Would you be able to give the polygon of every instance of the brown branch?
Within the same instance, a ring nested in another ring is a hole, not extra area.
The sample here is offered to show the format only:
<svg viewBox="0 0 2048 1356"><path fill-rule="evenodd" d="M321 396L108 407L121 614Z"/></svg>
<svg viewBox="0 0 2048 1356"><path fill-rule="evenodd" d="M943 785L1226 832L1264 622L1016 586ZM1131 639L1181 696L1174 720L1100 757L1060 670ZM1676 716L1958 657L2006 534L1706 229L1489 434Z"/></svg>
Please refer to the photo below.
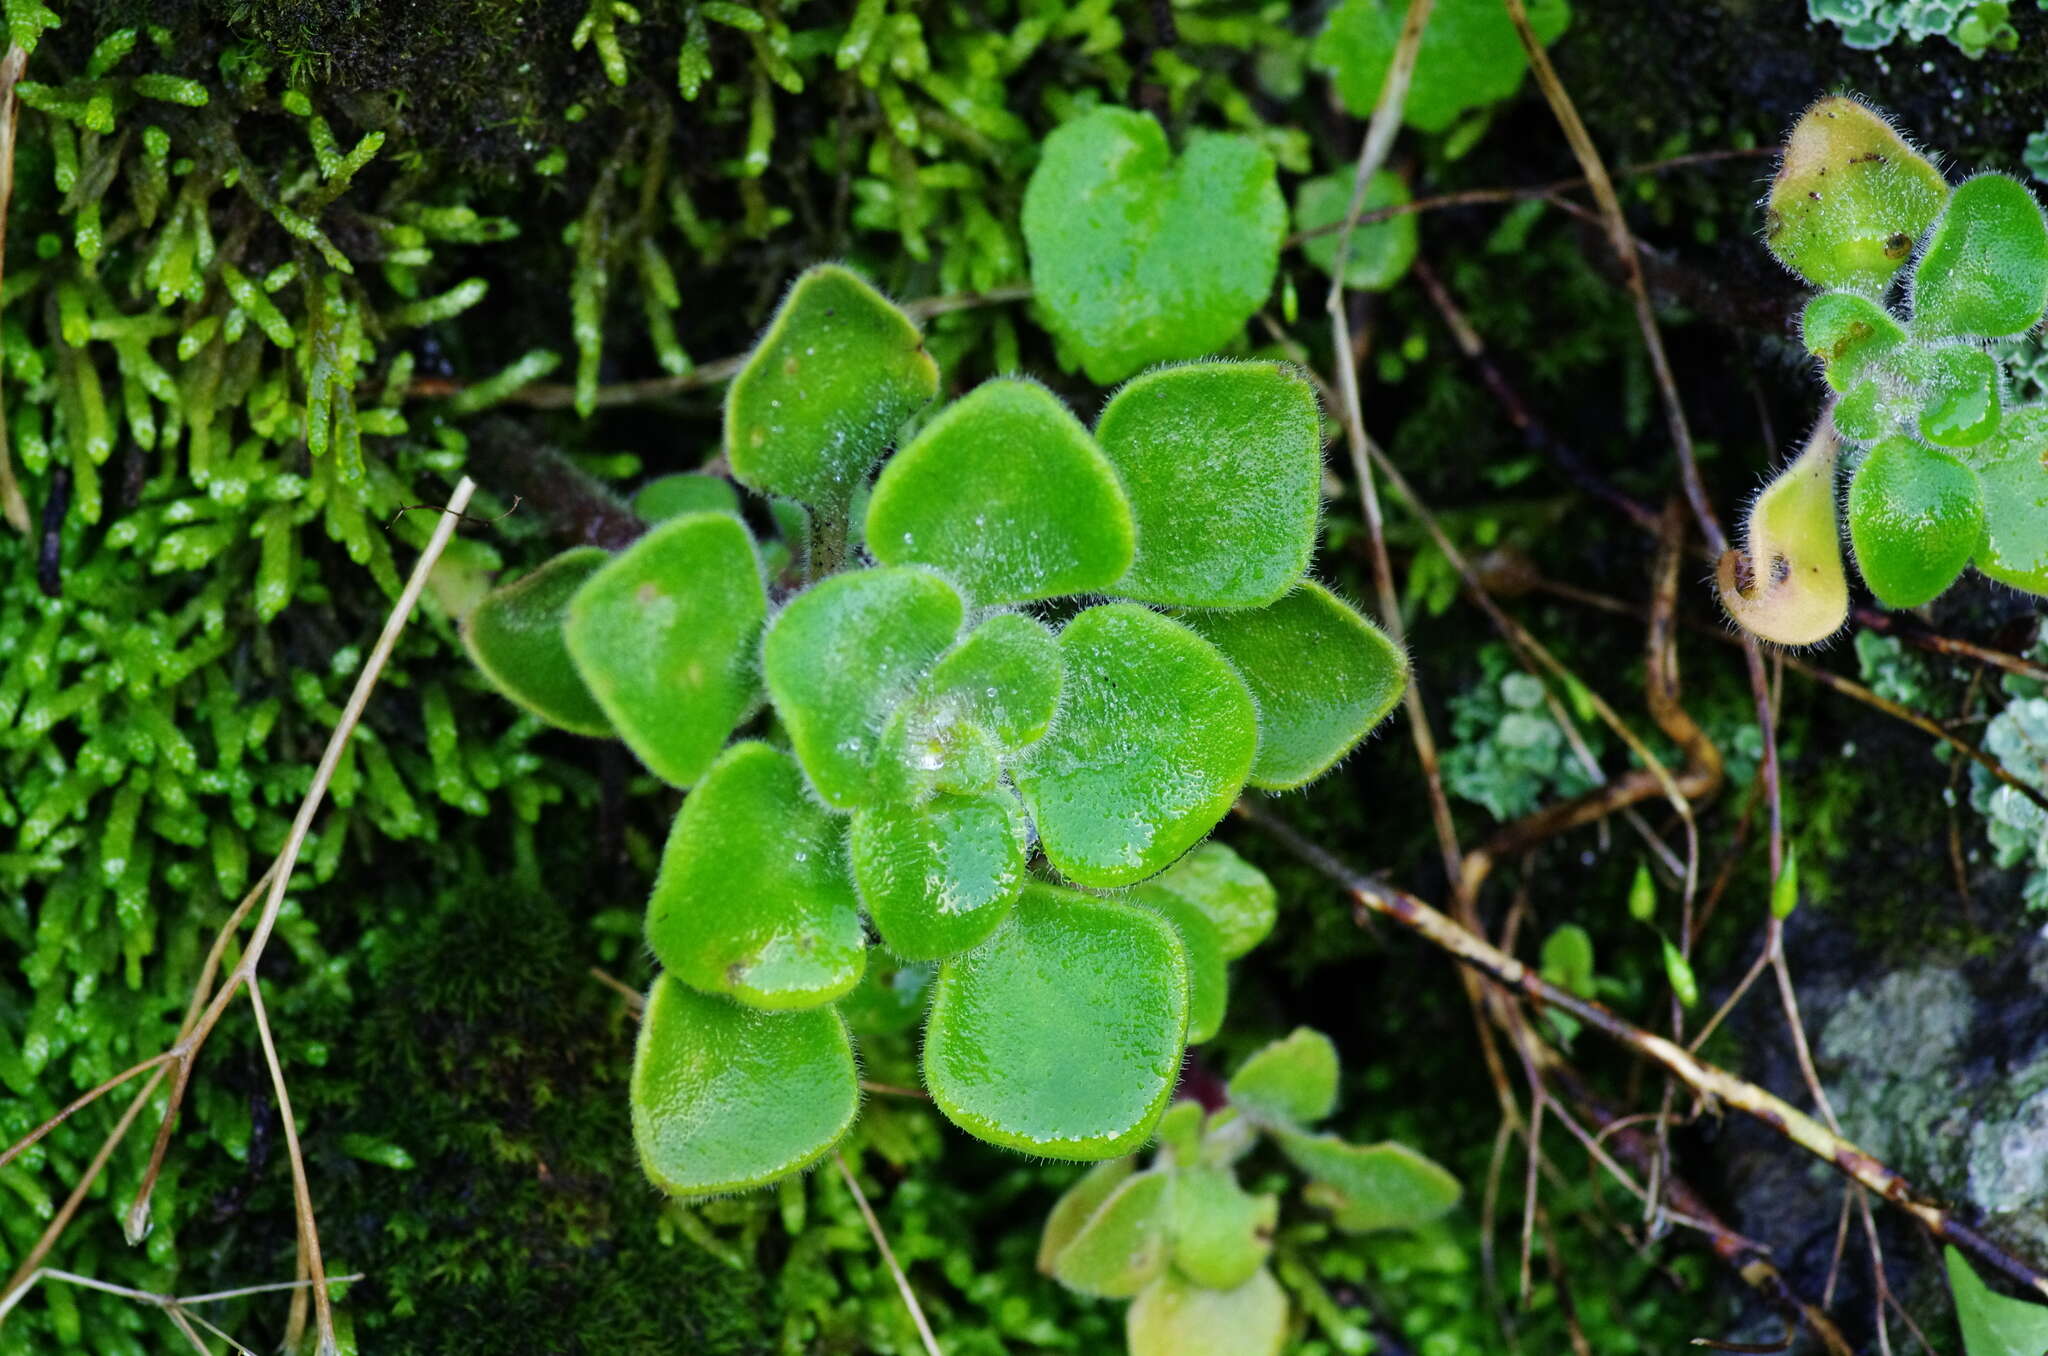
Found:
<svg viewBox="0 0 2048 1356"><path fill-rule="evenodd" d="M11 44L0 64L0 279L4 279L6 227L13 185L14 154L19 111L17 86L25 70L28 52L18 44ZM4 419L0 421L0 514L19 533L26 537L34 530L29 509L15 476Z"/></svg>
<svg viewBox="0 0 2048 1356"><path fill-rule="evenodd" d="M697 365L682 373L598 387L594 403L600 408L654 401L725 383L737 375L751 355L740 354ZM1030 299L1034 292L1029 284L1016 284L979 291L930 297L904 303L900 309L915 319L922 320L958 311ZM540 409L572 408L575 403L575 386L563 383L533 382L508 395L505 402ZM446 397L466 388L467 383L441 378L415 380L407 392L409 398Z"/></svg>
<svg viewBox="0 0 2048 1356"><path fill-rule="evenodd" d="M1356 873L1259 805L1240 801L1237 812L1258 825L1295 856L1349 893L1358 909L1398 923L1502 987L1540 1005L1562 1011L1637 1055L1676 1076L1710 1105L1724 1105L1746 1115L1911 1215L1929 1232L2016 1283L2048 1298L2047 1278L1920 1193L1902 1175L1776 1095L1697 1058L1669 1040L1630 1023L1603 1005L1560 988L1416 897Z"/></svg>

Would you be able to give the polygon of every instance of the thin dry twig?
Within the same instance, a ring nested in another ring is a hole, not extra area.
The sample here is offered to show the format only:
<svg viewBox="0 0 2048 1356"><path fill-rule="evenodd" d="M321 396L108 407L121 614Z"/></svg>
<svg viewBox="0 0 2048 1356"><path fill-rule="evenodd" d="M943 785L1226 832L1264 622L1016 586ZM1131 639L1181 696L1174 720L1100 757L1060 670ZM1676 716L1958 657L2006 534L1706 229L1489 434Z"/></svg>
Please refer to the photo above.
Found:
<svg viewBox="0 0 2048 1356"><path fill-rule="evenodd" d="M1562 1011L1679 1078L1710 1105L1726 1105L1749 1116L1914 1217L1926 1229L2016 1283L2048 1298L2048 1279L1917 1191L1902 1175L1781 1098L1697 1058L1669 1040L1631 1024L1601 1004L1562 989L1414 896L1359 874L1261 807L1241 801L1237 809L1302 861L1344 889L1359 907L1402 925L1494 982L1535 1002Z"/></svg>
<svg viewBox="0 0 2048 1356"><path fill-rule="evenodd" d="M20 44L11 44L0 62L0 278L4 278L6 227L13 184L14 153L19 111L17 86L25 70L28 54ZM27 537L33 529L27 504L15 476L4 420L0 420L0 515L20 534Z"/></svg>
<svg viewBox="0 0 2048 1356"><path fill-rule="evenodd" d="M928 1356L944 1356L903 1269L898 1261L876 1216L856 1178L840 1153L835 1149L832 1156L841 1176L850 1192L912 1318Z"/></svg>

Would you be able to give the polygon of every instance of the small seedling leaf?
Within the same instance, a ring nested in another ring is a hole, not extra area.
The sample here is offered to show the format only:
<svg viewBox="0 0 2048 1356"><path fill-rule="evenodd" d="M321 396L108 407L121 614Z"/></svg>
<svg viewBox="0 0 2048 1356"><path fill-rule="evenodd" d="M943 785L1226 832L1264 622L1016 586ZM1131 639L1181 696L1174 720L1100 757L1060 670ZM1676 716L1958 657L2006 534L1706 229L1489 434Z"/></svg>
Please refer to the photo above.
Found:
<svg viewBox="0 0 2048 1356"><path fill-rule="evenodd" d="M1284 1130L1277 1135L1284 1153L1325 1189L1323 1200L1332 1207L1337 1227L1354 1233L1388 1229L1412 1229L1441 1217L1455 1206L1462 1192L1456 1179L1433 1161L1402 1144L1390 1142L1360 1146L1329 1135L1311 1136Z"/></svg>
<svg viewBox="0 0 2048 1356"><path fill-rule="evenodd" d="M1079 1180L1062 1195L1049 1214L1041 1236L1036 1265L1041 1273L1051 1276L1058 1257L1114 1191L1132 1176L1136 1159L1127 1156L1103 1161L1090 1167Z"/></svg>
<svg viewBox="0 0 2048 1356"><path fill-rule="evenodd" d="M1130 1298L1161 1273L1167 1263L1175 1181L1172 1174L1156 1169L1130 1176L1117 1185L1054 1258L1051 1273L1061 1283L1078 1292L1104 1298Z"/></svg>
<svg viewBox="0 0 2048 1356"><path fill-rule="evenodd" d="M1170 1270L1138 1294L1126 1315L1126 1337L1129 1356L1280 1356L1288 1329L1288 1306L1285 1292L1267 1270L1261 1269L1235 1290L1211 1290Z"/></svg>
<svg viewBox="0 0 2048 1356"><path fill-rule="evenodd" d="M1252 1196L1240 1187L1233 1172L1220 1168L1200 1165L1180 1169L1175 1175L1173 1265L1195 1283L1216 1290L1231 1290L1247 1282L1264 1263L1272 1249L1271 1237L1277 1222L1278 1198L1271 1195Z"/></svg>
<svg viewBox="0 0 2048 1356"><path fill-rule="evenodd" d="M1323 1033L1300 1026L1283 1039L1267 1044L1248 1058L1228 1083L1230 1103L1266 1125L1304 1127L1326 1118L1335 1108L1338 1089L1339 1061L1334 1045Z"/></svg>

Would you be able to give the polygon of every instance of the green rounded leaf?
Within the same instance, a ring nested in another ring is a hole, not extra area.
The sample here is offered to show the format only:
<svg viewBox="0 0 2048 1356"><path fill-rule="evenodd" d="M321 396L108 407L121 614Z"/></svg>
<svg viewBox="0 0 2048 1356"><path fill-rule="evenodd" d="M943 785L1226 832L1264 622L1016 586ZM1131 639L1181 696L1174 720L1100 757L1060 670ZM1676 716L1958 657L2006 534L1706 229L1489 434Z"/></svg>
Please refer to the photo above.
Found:
<svg viewBox="0 0 2048 1356"><path fill-rule="evenodd" d="M1136 1159L1126 1156L1106 1160L1092 1166L1061 1196L1048 1216L1042 1232L1036 1265L1041 1274L1051 1275L1058 1257L1110 1195L1133 1174Z"/></svg>
<svg viewBox="0 0 2048 1356"><path fill-rule="evenodd" d="M1132 517L1113 470L1089 433L1059 399L1034 381L998 378L984 383L937 415L883 468L868 506L866 538L874 557L887 564L925 564L943 571L970 597L985 606L1105 590L1129 569L1133 548Z"/></svg>
<svg viewBox="0 0 2048 1356"><path fill-rule="evenodd" d="M1915 270L1913 290L1914 331L1926 338L1965 335L1993 338L2023 333L2041 320L2048 303L2048 226L2032 194L2016 180L1998 174L1982 174L1958 185Z"/></svg>
<svg viewBox="0 0 2048 1356"><path fill-rule="evenodd" d="M722 1193L758 1187L806 1167L827 1152L853 1124L860 1094L852 1046L843 1020L830 1008L778 1015L751 1011L662 975L650 990L637 1041L629 1091L634 1141L647 1176L661 1189L677 1196Z"/></svg>
<svg viewBox="0 0 2048 1356"><path fill-rule="evenodd" d="M1200 1152L1202 1131L1206 1115L1200 1103L1190 1099L1175 1100L1162 1115L1156 1129L1156 1140L1161 1151L1170 1155L1182 1165L1197 1162Z"/></svg>
<svg viewBox="0 0 2048 1356"><path fill-rule="evenodd" d="M1227 1084L1231 1103L1264 1124L1279 1126L1306 1126L1321 1120L1334 1111L1338 1090L1339 1062L1334 1045L1323 1033L1300 1026L1283 1039L1267 1044L1247 1059Z"/></svg>
<svg viewBox="0 0 2048 1356"><path fill-rule="evenodd" d="M876 797L873 774L878 746L889 718L934 661L954 643L966 611L958 592L939 575L914 567L882 567L833 575L796 597L770 624L763 647L763 677L797 755L819 796L832 806L851 809Z"/></svg>
<svg viewBox="0 0 2048 1356"><path fill-rule="evenodd" d="M1197 905L1173 892L1158 887L1155 882L1145 882L1134 891L1131 899L1159 912L1175 928L1185 951L1189 980L1189 1012L1186 1044L1200 1045L1214 1037L1220 1029L1228 1004L1227 962L1219 929Z"/></svg>
<svg viewBox="0 0 2048 1356"><path fill-rule="evenodd" d="M1251 950L1270 933L1276 920L1276 891L1267 876L1223 843L1204 842L1148 884L1179 896L1203 912L1217 929L1224 959L1235 959Z"/></svg>
<svg viewBox="0 0 2048 1356"><path fill-rule="evenodd" d="M1268 1271L1260 1268L1243 1285L1228 1291L1209 1289L1170 1270L1139 1294L1125 1316L1129 1356L1280 1356L1288 1328L1287 1296Z"/></svg>
<svg viewBox="0 0 2048 1356"><path fill-rule="evenodd" d="M1981 479L1985 536L1974 562L1979 571L1992 579L2035 594L2048 594L2048 463L2048 407L2026 406L2007 416L1995 438L1970 452Z"/></svg>
<svg viewBox="0 0 2048 1356"><path fill-rule="evenodd" d="M905 420L937 394L938 370L913 322L864 280L842 266L822 265L806 271L795 283L729 391L725 411L725 447L735 477L751 489L842 512L858 484L893 441Z"/></svg>
<svg viewBox="0 0 2048 1356"><path fill-rule="evenodd" d="M853 876L862 901L884 944L906 960L940 959L979 946L1006 917L1025 880L1029 829L1009 791L970 797L941 795L918 804L893 803L863 808L854 815L850 839Z"/></svg>
<svg viewBox="0 0 2048 1356"><path fill-rule="evenodd" d="M1906 338L1905 331L1887 310L1869 298L1853 292L1824 292L1810 299L1801 318L1803 343L1822 363L1823 376L1832 389L1845 393L1884 369L1885 362Z"/></svg>
<svg viewBox="0 0 2048 1356"><path fill-rule="evenodd" d="M1994 1291L1982 1281L1961 1254L1952 1244L1943 1249L1963 1344L1963 1356L2035 1356L2048 1349L2048 1308L2039 1303L2008 1297Z"/></svg>
<svg viewBox="0 0 2048 1356"><path fill-rule="evenodd" d="M1996 433L2001 418L2000 369L1997 360L1987 352L1964 345L1950 345L1931 351L1930 373L1919 417L1919 431L1925 440L1940 447L1963 448L1982 442Z"/></svg>
<svg viewBox="0 0 2048 1356"><path fill-rule="evenodd" d="M1313 1198L1332 1209L1337 1227L1354 1233L1389 1229L1413 1229L1441 1217L1456 1205L1462 1191L1455 1177L1434 1162L1406 1146L1392 1142L1360 1146L1329 1135L1312 1136L1285 1130L1276 1133L1283 1152L1322 1188Z"/></svg>
<svg viewBox="0 0 2048 1356"><path fill-rule="evenodd" d="M1023 200L1022 221L1037 306L1048 327L1099 385L1119 380L1152 363L1190 358L1218 350L1234 339L1271 289L1287 218L1270 153L1246 137L1195 132L1178 160L1158 123L1149 114L1100 106L1057 128L1046 138Z"/></svg>
<svg viewBox="0 0 2048 1356"><path fill-rule="evenodd" d="M1010 920L981 948L941 963L922 1054L925 1083L939 1109L955 1124L984 1140L1049 1158L1096 1159L1127 1153L1144 1144L1171 1094L1183 1056L1189 986L1181 946L1169 923L1143 908L1042 885L1027 885Z"/></svg>
<svg viewBox="0 0 2048 1356"><path fill-rule="evenodd" d="M1515 93L1527 68L1527 59L1512 22L1498 0L1437 0L1420 46L1403 118L1410 127L1429 132L1443 132L1464 112L1504 100ZM1372 115L1396 48L1407 6L1400 0L1346 0L1334 10L1311 52L1313 62L1332 73L1337 93L1347 109L1360 119ZM1526 6L1533 31L1546 46L1567 28L1571 12L1564 0L1530 0Z"/></svg>
<svg viewBox="0 0 2048 1356"><path fill-rule="evenodd" d="M1919 607L1948 589L1978 550L1985 532L1981 483L1975 471L1948 456L1900 437L1878 444L1852 478L1848 499L1850 533L1860 571L1872 591L1887 608Z"/></svg>
<svg viewBox="0 0 2048 1356"><path fill-rule="evenodd" d="M1023 614L1003 613L987 619L935 665L924 688L931 703L985 729L1007 752L1017 752L1045 735L1056 711L1064 672L1058 639L1046 626Z"/></svg>
<svg viewBox="0 0 2048 1356"><path fill-rule="evenodd" d="M656 956L670 972L700 991L729 994L750 1006L770 1009L805 1008L829 1002L847 993L862 978L866 945L853 887L845 872L844 821L821 809L805 795L800 772L787 755L759 741L746 741L729 748L686 800L669 835L648 907L647 938Z"/></svg>
<svg viewBox="0 0 2048 1356"><path fill-rule="evenodd" d="M649 523L657 523L691 512L725 512L737 516L741 511L739 496L730 481L718 476L694 472L666 475L648 482L635 493L632 503L634 514Z"/></svg>
<svg viewBox="0 0 2048 1356"><path fill-rule="evenodd" d="M1201 1287L1229 1291L1247 1282L1264 1263L1272 1249L1272 1236L1277 1222L1278 1199L1271 1195L1252 1196L1240 1187L1233 1173L1217 1167L1196 1165L1177 1172L1173 1201L1174 1230L1173 1265Z"/></svg>
<svg viewBox="0 0 2048 1356"><path fill-rule="evenodd" d="M502 695L551 724L584 736L612 737L614 728L571 661L563 628L572 595L611 558L609 553L595 546L568 549L518 580L487 593L462 621L462 639L472 660Z"/></svg>
<svg viewBox="0 0 2048 1356"><path fill-rule="evenodd" d="M1391 288L1406 274L1418 251L1418 228L1415 214L1402 214L1381 222L1353 226L1345 274L1346 287L1380 292ZM1353 189L1353 174L1341 173L1305 180L1296 191L1295 226L1306 235L1301 244L1302 254L1325 275L1333 273L1342 236L1341 225L1348 210ZM1412 201L1405 181L1392 171L1379 170L1369 182L1360 211L1366 213Z"/></svg>
<svg viewBox="0 0 2048 1356"><path fill-rule="evenodd" d="M759 561L745 526L734 515L717 511L687 514L657 526L598 571L571 599L565 631L568 649L589 689L629 747L657 776L685 788L701 778L757 695L752 654L768 604Z"/></svg>
<svg viewBox="0 0 2048 1356"><path fill-rule="evenodd" d="M1161 1273L1167 1262L1173 1207L1174 1178L1157 1169L1134 1175L1119 1183L1052 1260L1051 1275L1073 1291L1104 1298L1130 1298Z"/></svg>
<svg viewBox="0 0 2048 1356"><path fill-rule="evenodd" d="M1097 438L1122 479L1137 526L1136 556L1116 591L1129 598L1194 607L1239 608L1271 604L1301 579L1313 551L1320 503L1321 435L1315 398L1306 380L1292 368L1265 362L1204 362L1147 373L1119 389L1098 420Z"/></svg>
<svg viewBox="0 0 2048 1356"><path fill-rule="evenodd" d="M1071 880L1097 888L1132 884L1160 871L1205 837L1230 807L1251 767L1257 741L1257 714L1245 682L1212 646L1187 627L1135 604L1113 604L1085 610L1071 621L1059 638L1067 674L1053 731L1031 749L1014 774L1050 862Z"/></svg>
<svg viewBox="0 0 2048 1356"><path fill-rule="evenodd" d="M1190 613L1182 619L1229 659L1251 689L1259 707L1260 746L1249 780L1258 787L1277 790L1296 788L1322 775L1389 714L1406 689L1407 663L1400 649L1371 622L1320 584L1306 581L1279 601L1259 610Z"/></svg>
<svg viewBox="0 0 2048 1356"><path fill-rule="evenodd" d="M1914 244L1938 216L1950 192L1937 167L1912 148L1879 112L1848 96L1829 96L1808 107L1788 137L1766 205L1766 243L1783 264L1817 285L1879 295L1912 253Z"/></svg>

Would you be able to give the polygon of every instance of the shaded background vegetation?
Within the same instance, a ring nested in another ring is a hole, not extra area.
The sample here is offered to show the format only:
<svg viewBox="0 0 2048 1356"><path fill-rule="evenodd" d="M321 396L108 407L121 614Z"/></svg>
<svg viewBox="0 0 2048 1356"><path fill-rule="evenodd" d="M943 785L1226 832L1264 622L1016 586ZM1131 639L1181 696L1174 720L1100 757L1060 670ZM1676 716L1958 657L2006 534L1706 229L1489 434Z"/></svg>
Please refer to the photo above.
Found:
<svg viewBox="0 0 2048 1356"><path fill-rule="evenodd" d="M29 56L0 304L0 390L29 530L0 529L0 1129L10 1141L75 1094L169 1040L207 940L280 842L332 719L430 515L390 516L475 469L494 525L465 537L446 588L538 560L593 524L560 490L572 474L623 489L716 453L718 389L683 374L744 348L792 273L820 257L849 258L901 299L984 291L1028 280L1017 210L1039 138L1073 109L1104 100L1259 138L1294 183L1347 166L1362 132L1306 58L1327 9L1283 4L649 3L627 14L481 0L64 5L8 3L9 27ZM631 1022L590 966L644 984L639 906L672 805L613 748L541 730L482 688L453 643L447 597L422 614L371 711L264 968L332 1270L366 1273L342 1306L364 1351L913 1351L916 1340L841 1184L830 1175L688 1210L657 1198L631 1161L623 1089ZM1242 825L1224 829L1282 884L1280 931L1239 968L1227 1032L1199 1062L1223 1064L1298 1023L1330 1031L1346 1055L1345 1133L1405 1139L1460 1172L1471 1203L1437 1235L1363 1242L1290 1226L1279 1272L1307 1315L1301 1351L1563 1351L1575 1323L1597 1352L1672 1351L1693 1335L1774 1335L1778 1324L1682 1235L1639 1250L1633 1204L1595 1189L1563 1137L1530 1299L1517 1301L1514 1186L1485 1269L1480 1204L1498 1110L1450 964L1355 926L1340 897ZM1549 441L1519 431L1414 280L1360 302L1368 421L1464 545L1488 553L1518 616L1642 726L1642 629L1532 586L1545 578L1639 602L1653 544L1584 489L1595 478L1654 506L1675 486L1647 363L1598 232L1537 199L1425 214L1420 251ZM1809 886L1792 934L1816 1032L1875 976L1963 975L1948 1069L1899 1079L1961 1098L2010 1082L2046 1026L2029 964L2025 869L1998 866L1970 790L1921 734L1788 676L1783 733L1788 818ZM2017 49L1970 59L1944 38L1861 53L1795 3L1653 6L1585 0L1554 54L1611 165L1770 145L1817 93L1860 89L1960 166L2015 170L2048 115L2048 13L2016 5ZM1786 331L1800 294L1754 240L1765 159L1732 157L1624 181L1715 502L1727 518L1812 419L1817 391ZM1120 1320L1031 1270L1038 1221L1074 1169L1019 1160L943 1129L924 1107L878 1099L848 1146L950 1352L1110 1350ZM185 1293L289 1277L294 1233L276 1109L246 1015L236 1008L206 1056L142 1247L119 1236L148 1140L129 1142L52 1262L126 1285ZM1450 743L1446 771L1468 836L1582 784L1554 726L1505 718L1538 705L1414 522L1392 519L1419 677ZM1656 942L1622 908L1639 854L1619 827L1562 838L1508 871L1489 909L1526 899L1525 952L1564 921L1592 932L1605 997L1647 1025L1664 1005ZM1687 1170L1812 1295L1828 1273L1837 1195L1773 1140L1707 1119L1679 1137ZM1407 739L1397 725L1280 813L1355 863L1437 899L1445 887ZM1404 137L1393 161L1418 195L1571 179L1577 167L1528 88L1444 135ZM1759 753L1746 683L1700 579L1686 580L1686 703L1729 759L1729 789L1703 815L1710 867L1731 848ZM1013 301L951 311L930 324L949 390L1013 368L1041 375L1083 411L1100 400ZM1980 719L2036 695L1873 635L1818 657L1939 718ZM172 1331L148 1308L52 1284L8 1320L0 1352L170 1350ZM18 1261L116 1114L98 1106L0 1174L0 1257ZM1711 1001L1749 960L1767 882L1750 839L1698 963ZM1975 581L1936 605L1934 626L2016 652L2034 644L2034 602ZM1270 313L1328 370L1319 274L1290 249ZM1712 1051L1783 1091L1795 1085L1781 1031L1762 1007ZM1370 596L1350 491L1330 499L1325 577ZM871 1079L914 1082L910 1036L877 1004L864 1043ZM1887 1235L1894 1282L1943 1323L1929 1252L1905 1231ZM1849 1102L1896 1058L1845 1031L1829 1069ZM1648 1106L1656 1086L1586 1037L1572 1051L1590 1076ZM1976 1183L1939 1142L1890 1147L1955 1197ZM220 1321L259 1350L281 1331L281 1304L221 1305ZM323 389L358 406L311 455L298 408ZM1851 1261L1836 1308L1857 1342L1869 1342L1870 1268ZM2003 1228L2039 1256L2043 1197L2022 1186ZM189 432L173 438L157 382L175 385Z"/></svg>

